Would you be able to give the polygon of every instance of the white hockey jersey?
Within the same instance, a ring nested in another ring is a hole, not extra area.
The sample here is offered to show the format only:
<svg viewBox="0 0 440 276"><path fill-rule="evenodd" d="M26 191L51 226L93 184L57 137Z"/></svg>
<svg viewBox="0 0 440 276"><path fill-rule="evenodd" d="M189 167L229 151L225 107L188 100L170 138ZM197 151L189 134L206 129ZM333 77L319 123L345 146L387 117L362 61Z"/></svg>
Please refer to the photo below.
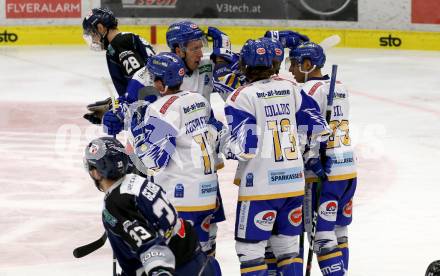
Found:
<svg viewBox="0 0 440 276"><path fill-rule="evenodd" d="M239 87L227 98L225 112L228 123L229 141L224 148L225 154L230 157L235 156L239 161L239 168L236 177L240 178L239 201L252 200L264 200L304 195L304 168L302 156L298 142L298 125L305 125L314 131L314 137L322 136L322 138L329 135L330 131L324 119L319 113L316 102L298 89L294 83L277 77L259 81Z"/></svg>
<svg viewBox="0 0 440 276"><path fill-rule="evenodd" d="M347 90L341 82L337 81L335 85L334 99L332 108L332 112L329 124L332 131L327 144L326 154L333 159L330 175L328 175L329 180L333 181L351 179L356 177L356 168L354 151L351 145L351 139L349 135L349 113L350 109ZM311 79L302 85L302 90L317 102L321 111L321 115L325 117L327 106L330 83L330 79L327 75L323 77ZM319 179L312 171L306 171L307 182L315 182Z"/></svg>
<svg viewBox="0 0 440 276"><path fill-rule="evenodd" d="M143 139L144 143L143 151L140 155L144 164L153 174L154 182L163 187L172 203L178 211L199 211L215 209L216 203L216 194L218 186L218 181L214 166L213 158L214 142L208 124L211 114L210 102L201 95L186 91L182 91L175 94L164 96L148 106L145 116L144 135Z"/></svg>
<svg viewBox="0 0 440 276"><path fill-rule="evenodd" d="M181 88L182 90L187 91L195 92L200 94L210 101L210 97L213 90L212 75L214 66L208 55L204 55L201 60L198 69L194 71L190 74L186 74L183 81Z"/></svg>

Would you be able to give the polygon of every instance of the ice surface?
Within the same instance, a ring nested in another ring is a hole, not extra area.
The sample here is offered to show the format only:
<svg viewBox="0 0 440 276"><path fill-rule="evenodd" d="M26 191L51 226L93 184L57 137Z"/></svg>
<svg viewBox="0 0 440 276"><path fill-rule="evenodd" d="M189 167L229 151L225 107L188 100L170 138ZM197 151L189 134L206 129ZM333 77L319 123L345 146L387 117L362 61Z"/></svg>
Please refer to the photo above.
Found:
<svg viewBox="0 0 440 276"><path fill-rule="evenodd" d="M100 216L103 196L95 188L82 167L82 151L86 141L101 134L101 130L81 118L87 103L107 98L112 86L109 79L104 54L89 51L86 47L29 47L13 48L1 47L0 52L0 183L0 275L111 275L111 251L108 246L82 259L73 259L72 249L96 239L102 235ZM338 78L347 84L351 94L351 134L359 160L359 175L358 188L354 204L354 221L350 228L350 276L390 275L407 276L424 275L425 269L432 260L439 259L440 195L439 174L440 150L438 146L440 134L440 52L333 49L328 52L327 73L332 63L339 64ZM229 162L219 174L228 221L220 224L217 255L225 275L239 275L239 267L234 247L233 234L237 187L232 184L235 162ZM221 114L222 102L216 96L214 107ZM320 275L314 262L314 275Z"/></svg>

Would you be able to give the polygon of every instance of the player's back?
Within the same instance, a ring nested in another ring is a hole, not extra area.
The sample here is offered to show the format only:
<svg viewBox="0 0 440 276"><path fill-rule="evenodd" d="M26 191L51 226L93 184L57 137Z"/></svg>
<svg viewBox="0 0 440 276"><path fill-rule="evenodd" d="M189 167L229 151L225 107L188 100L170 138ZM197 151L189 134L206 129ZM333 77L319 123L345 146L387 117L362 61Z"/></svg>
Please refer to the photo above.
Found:
<svg viewBox="0 0 440 276"><path fill-rule="evenodd" d="M247 122L255 121L256 128L252 130L256 136L256 147L255 156L247 161L240 162L241 180L240 187L240 200L266 199L281 198L302 195L304 186L303 163L297 142L298 138L295 115L301 104L301 98L295 84L279 78L273 78L254 82L239 88L229 96L225 110L227 116L239 118L248 115ZM249 129L244 132L249 133Z"/></svg>
<svg viewBox="0 0 440 276"><path fill-rule="evenodd" d="M336 81L335 87L332 111L329 123L328 123L333 133L329 138L327 145L327 155L333 159L332 169L328 177L331 180L343 180L352 178L356 176L356 171L355 158L349 132L350 113L349 94L345 86L340 81ZM314 78L306 82L302 87L303 91L315 100L319 106L322 115L325 116L327 107L330 84L330 78L327 76L319 78ZM308 179L314 180L317 177L312 173L308 171L306 173Z"/></svg>
<svg viewBox="0 0 440 276"><path fill-rule="evenodd" d="M171 155L165 166L160 164L160 156L149 155L145 160L147 167L152 168L158 166L157 172L154 176L155 182L163 186L177 210L194 211L210 210L214 208L217 188L217 176L214 169L214 162L213 157L214 145L209 133L208 122L211 112L211 108L207 99L196 93L184 91L175 94L164 96L149 106L146 114L147 124L152 123L158 126L154 129L161 130L163 134L173 136L172 141L174 148L170 149L163 149ZM150 136L157 135L152 132ZM152 138L160 141L161 139Z"/></svg>

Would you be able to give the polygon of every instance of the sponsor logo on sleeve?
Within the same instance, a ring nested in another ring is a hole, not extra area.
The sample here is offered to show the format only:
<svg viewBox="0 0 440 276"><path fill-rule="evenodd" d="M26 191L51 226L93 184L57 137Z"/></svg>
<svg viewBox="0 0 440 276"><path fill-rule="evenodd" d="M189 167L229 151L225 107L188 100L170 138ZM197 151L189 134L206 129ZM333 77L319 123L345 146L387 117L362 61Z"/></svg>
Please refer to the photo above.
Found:
<svg viewBox="0 0 440 276"><path fill-rule="evenodd" d="M260 212L254 216L254 223L257 227L258 228L264 231L271 231L275 222L277 212L274 210L268 210Z"/></svg>
<svg viewBox="0 0 440 276"><path fill-rule="evenodd" d="M117 220L107 209L104 209L102 215L103 213L103 220L107 223L113 227L115 227L118 221Z"/></svg>
<svg viewBox="0 0 440 276"><path fill-rule="evenodd" d="M177 184L176 185L174 191L174 197L177 198L183 198L184 196L184 185L180 183L179 183Z"/></svg>
<svg viewBox="0 0 440 276"><path fill-rule="evenodd" d="M336 221L336 218L338 206L337 201L328 201L324 202L320 205L318 213L320 217L327 221Z"/></svg>

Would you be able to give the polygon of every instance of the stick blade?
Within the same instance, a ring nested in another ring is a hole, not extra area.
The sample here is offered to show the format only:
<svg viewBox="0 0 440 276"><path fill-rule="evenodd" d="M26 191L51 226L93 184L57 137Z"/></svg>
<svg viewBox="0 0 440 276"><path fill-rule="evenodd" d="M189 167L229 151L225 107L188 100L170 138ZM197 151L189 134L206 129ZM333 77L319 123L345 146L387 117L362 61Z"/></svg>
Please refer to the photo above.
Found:
<svg viewBox="0 0 440 276"><path fill-rule="evenodd" d="M342 38L338 35L336 34L331 36L330 36L324 39L319 45L325 50L332 48L336 46L340 43L341 39Z"/></svg>
<svg viewBox="0 0 440 276"><path fill-rule="evenodd" d="M102 247L105 243L107 239L107 235L105 232L99 239L89 244L84 245L76 248L73 250L73 256L76 258L81 258L93 252Z"/></svg>

